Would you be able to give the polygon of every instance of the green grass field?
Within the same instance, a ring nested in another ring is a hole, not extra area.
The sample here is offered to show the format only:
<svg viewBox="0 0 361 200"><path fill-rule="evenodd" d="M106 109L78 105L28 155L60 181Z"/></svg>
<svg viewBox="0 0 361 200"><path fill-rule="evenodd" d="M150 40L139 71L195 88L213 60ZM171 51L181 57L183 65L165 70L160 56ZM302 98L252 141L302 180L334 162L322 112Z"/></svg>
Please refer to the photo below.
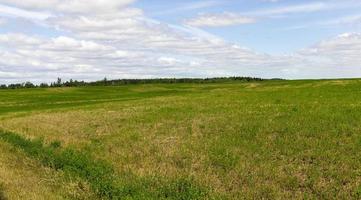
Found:
<svg viewBox="0 0 361 200"><path fill-rule="evenodd" d="M2 90L0 92L0 199L200 199L361 199L361 80L324 80L320 81L270 81L243 83L237 82L211 84L155 84L102 87Z"/></svg>

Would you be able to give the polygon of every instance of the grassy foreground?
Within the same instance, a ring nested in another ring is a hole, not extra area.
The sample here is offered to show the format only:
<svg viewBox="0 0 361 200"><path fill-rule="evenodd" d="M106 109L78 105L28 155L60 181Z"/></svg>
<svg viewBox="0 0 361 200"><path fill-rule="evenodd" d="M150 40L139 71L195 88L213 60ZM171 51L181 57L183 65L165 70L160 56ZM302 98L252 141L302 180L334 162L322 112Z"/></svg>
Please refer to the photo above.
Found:
<svg viewBox="0 0 361 200"><path fill-rule="evenodd" d="M211 84L157 84L99 87L9 90L0 90L0 199L227 199L361 199L361 80L323 80L319 81L270 81L246 83L234 82Z"/></svg>

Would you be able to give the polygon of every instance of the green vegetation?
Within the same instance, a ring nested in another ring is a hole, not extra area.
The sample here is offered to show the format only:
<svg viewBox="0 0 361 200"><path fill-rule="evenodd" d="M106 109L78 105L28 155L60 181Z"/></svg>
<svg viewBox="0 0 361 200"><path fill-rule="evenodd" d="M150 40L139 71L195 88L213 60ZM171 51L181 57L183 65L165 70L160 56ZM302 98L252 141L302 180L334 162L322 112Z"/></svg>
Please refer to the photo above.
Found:
<svg viewBox="0 0 361 200"><path fill-rule="evenodd" d="M4 194L4 189L2 184L0 184L0 200L6 200L7 199L5 193Z"/></svg>
<svg viewBox="0 0 361 200"><path fill-rule="evenodd" d="M0 158L0 198L22 199L192 199L361 199L361 80L350 80L295 81L269 80L257 82L228 81L220 83L141 84L103 87L41 88L10 90L0 90L0 97ZM17 190L20 184L27 197L21 196ZM40 185L31 184L31 180ZM24 180L16 183L19 178Z"/></svg>
<svg viewBox="0 0 361 200"><path fill-rule="evenodd" d="M25 139L16 134L7 132L0 132L0 138L16 147L21 149L30 156L41 161L43 165L45 165L55 169L64 171L70 175L77 176L87 181L93 190L100 198L113 199L119 199L132 198L137 199L142 198L165 199L198 199L207 197L206 191L199 188L187 180L177 180L173 182L159 182L159 180L151 180L146 179L140 180L133 180L132 175L128 174L122 177L117 177L114 173L114 171L108 163L98 160L93 160L90 155L68 148L62 151L58 149L59 145L59 142L54 142L49 145L51 146L44 146L42 140L33 140Z"/></svg>
<svg viewBox="0 0 361 200"><path fill-rule="evenodd" d="M182 83L199 83L197 84L206 83L221 83L233 81L248 82L258 81L262 81L265 79L250 77L221 77L219 78L171 78L149 79L127 79L109 80L105 78L99 81L91 82L80 81L71 79L67 81L63 82L61 78L58 78L56 82L52 82L50 85L47 83L42 83L38 85L28 82L7 85L5 84L0 85L0 89L12 89L35 88L44 88L67 87L73 87L96 86L112 86L142 84L154 84L165 83L169 84Z"/></svg>

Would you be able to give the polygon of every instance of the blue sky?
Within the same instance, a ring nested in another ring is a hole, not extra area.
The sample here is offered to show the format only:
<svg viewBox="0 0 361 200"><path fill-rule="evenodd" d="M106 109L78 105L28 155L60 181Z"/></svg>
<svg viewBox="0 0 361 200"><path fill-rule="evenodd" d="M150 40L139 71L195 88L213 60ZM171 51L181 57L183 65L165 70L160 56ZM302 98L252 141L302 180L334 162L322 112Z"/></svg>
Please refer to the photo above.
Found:
<svg viewBox="0 0 361 200"><path fill-rule="evenodd" d="M358 55L361 53L361 2L357 0L301 0L297 1L285 0L175 0L171 1L159 0L44 0L40 3L36 0L0 0L0 81L4 83L29 80L35 82L50 81L58 77L89 80L100 79L105 76L111 78L193 77L232 76L255 76L268 78L277 77L294 79L307 78L361 77L361 61Z"/></svg>
<svg viewBox="0 0 361 200"><path fill-rule="evenodd" d="M298 6L316 6L321 3L327 5L335 5L336 8L328 8L317 10L314 12L307 12L307 8L301 11L278 16L259 16L259 21L253 24L249 24L221 27L203 28L207 31L233 42L249 47L258 51L269 53L286 53L298 50L309 46L321 40L326 39L347 32L361 32L361 24L346 24L320 25L324 22L336 20L351 16L361 16L361 2L353 1L311 1L301 0L297 1L291 0L268 1L256 0L227 0L193 1L189 0L183 1L142 0L135 4L144 10L146 14L153 18L169 23L176 24L181 24L185 19L194 17L202 13L220 13L229 12L247 15L247 13L268 10L297 7ZM338 5L343 5L344 7L337 8Z"/></svg>

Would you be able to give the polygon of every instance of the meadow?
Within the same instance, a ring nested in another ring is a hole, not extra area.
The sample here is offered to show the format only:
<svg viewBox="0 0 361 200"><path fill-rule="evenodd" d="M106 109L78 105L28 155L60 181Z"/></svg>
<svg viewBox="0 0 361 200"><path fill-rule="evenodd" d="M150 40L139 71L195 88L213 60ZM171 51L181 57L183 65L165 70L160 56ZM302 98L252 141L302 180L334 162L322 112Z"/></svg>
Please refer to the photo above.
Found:
<svg viewBox="0 0 361 200"><path fill-rule="evenodd" d="M361 79L344 80L301 80L297 81L273 80L247 82L235 81L219 83L190 84L192 83L127 85L121 86L99 86L0 90L0 199L185 199L361 199Z"/></svg>

